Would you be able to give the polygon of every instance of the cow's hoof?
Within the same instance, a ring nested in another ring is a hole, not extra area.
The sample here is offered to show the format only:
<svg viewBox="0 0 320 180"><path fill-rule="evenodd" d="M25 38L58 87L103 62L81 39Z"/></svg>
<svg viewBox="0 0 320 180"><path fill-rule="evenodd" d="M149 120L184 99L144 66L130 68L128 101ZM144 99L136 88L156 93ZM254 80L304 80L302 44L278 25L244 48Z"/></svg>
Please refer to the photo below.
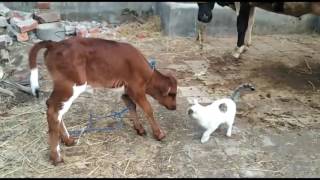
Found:
<svg viewBox="0 0 320 180"><path fill-rule="evenodd" d="M245 47L244 45L243 52L241 53L243 53L249 50L249 46L247 44Z"/></svg>
<svg viewBox="0 0 320 180"><path fill-rule="evenodd" d="M240 55L241 54L237 52L233 52L232 55L234 58L239 59Z"/></svg>
<svg viewBox="0 0 320 180"><path fill-rule="evenodd" d="M71 137L67 137L69 138L62 138L62 142L67 146L72 146L76 144L77 142L77 138Z"/></svg>
<svg viewBox="0 0 320 180"><path fill-rule="evenodd" d="M156 134L154 134L155 138L159 141L160 141L165 138L166 135L165 134L161 129L160 132Z"/></svg>

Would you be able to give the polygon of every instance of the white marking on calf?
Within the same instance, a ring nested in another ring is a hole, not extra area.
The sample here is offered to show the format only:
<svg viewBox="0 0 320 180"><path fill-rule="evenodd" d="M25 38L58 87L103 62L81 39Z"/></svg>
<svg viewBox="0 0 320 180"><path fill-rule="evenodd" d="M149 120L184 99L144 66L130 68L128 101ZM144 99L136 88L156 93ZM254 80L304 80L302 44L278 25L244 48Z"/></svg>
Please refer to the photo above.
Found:
<svg viewBox="0 0 320 180"><path fill-rule="evenodd" d="M61 156L60 153L60 145L58 144L56 148L57 153L58 157L58 159L59 161Z"/></svg>
<svg viewBox="0 0 320 180"><path fill-rule="evenodd" d="M31 68L30 82L32 93L33 95L37 95L35 93L36 89L40 88L39 87L38 78L38 69L36 68L32 69Z"/></svg>
<svg viewBox="0 0 320 180"><path fill-rule="evenodd" d="M56 149L59 155L60 151L60 145L58 144L56 148Z"/></svg>
<svg viewBox="0 0 320 180"><path fill-rule="evenodd" d="M87 81L85 84L78 86L74 85L73 88L73 94L67 101L63 102L63 107L58 113L58 119L61 123L62 117L69 109L72 103L81 93L85 91L87 86Z"/></svg>
<svg viewBox="0 0 320 180"><path fill-rule="evenodd" d="M252 7L250 10L249 16L248 25L245 36L245 45L250 46L251 44L251 36L254 23L255 15L255 7Z"/></svg>

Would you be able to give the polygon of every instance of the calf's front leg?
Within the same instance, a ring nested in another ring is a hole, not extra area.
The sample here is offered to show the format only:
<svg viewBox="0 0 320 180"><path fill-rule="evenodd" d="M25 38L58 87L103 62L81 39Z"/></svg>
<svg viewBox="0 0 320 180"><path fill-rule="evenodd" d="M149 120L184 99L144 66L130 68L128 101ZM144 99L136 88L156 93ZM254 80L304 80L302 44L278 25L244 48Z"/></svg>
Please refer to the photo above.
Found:
<svg viewBox="0 0 320 180"><path fill-rule="evenodd" d="M134 128L140 136L141 135L146 135L146 132L139 119L137 115L136 109L136 105L131 99L128 95L124 94L121 97L124 102L129 109L129 111L131 118L129 118L133 121L134 127Z"/></svg>
<svg viewBox="0 0 320 180"><path fill-rule="evenodd" d="M165 134L161 129L159 124L155 119L153 115L153 110L151 106L146 97L145 93L142 91L143 92L138 91L139 89L140 88L136 88L136 91L135 91L128 89L128 94L142 109L147 116L147 118L151 127L152 128L154 137L158 140L162 140L165 136Z"/></svg>

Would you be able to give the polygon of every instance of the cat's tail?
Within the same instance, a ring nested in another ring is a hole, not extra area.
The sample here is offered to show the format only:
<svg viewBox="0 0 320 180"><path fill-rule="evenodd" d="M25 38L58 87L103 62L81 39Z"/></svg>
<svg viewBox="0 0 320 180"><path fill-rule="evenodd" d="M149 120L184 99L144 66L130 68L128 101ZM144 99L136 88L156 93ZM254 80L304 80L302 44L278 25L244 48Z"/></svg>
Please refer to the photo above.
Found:
<svg viewBox="0 0 320 180"><path fill-rule="evenodd" d="M254 91L255 89L255 88L252 84L248 83L244 83L246 84L243 84L237 87L234 91L230 98L235 102L237 102L240 96L240 93L243 91L247 90Z"/></svg>

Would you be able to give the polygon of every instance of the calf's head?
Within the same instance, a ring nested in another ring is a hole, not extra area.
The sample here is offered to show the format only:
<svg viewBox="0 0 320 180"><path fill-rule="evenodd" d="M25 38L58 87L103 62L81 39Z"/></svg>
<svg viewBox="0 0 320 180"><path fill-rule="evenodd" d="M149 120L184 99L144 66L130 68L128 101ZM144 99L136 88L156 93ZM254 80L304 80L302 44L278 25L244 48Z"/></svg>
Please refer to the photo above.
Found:
<svg viewBox="0 0 320 180"><path fill-rule="evenodd" d="M147 88L147 93L157 100L160 104L166 107L167 109L172 110L176 110L176 104L177 86L177 82L176 78L172 75L171 74L165 75L163 75L159 72L155 70L155 72L150 83Z"/></svg>
<svg viewBox="0 0 320 180"><path fill-rule="evenodd" d="M213 1L209 2L200 2L196 3L198 4L198 21L206 23L209 23L212 19L212 11L214 7L215 2Z"/></svg>

